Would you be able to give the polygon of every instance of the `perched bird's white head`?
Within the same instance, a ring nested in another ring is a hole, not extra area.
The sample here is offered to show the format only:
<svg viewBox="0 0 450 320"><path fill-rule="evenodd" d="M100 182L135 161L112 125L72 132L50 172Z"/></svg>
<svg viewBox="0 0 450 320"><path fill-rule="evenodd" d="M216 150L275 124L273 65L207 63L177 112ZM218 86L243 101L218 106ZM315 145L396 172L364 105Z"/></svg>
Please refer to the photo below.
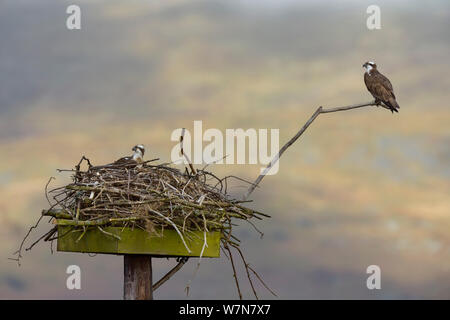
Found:
<svg viewBox="0 0 450 320"><path fill-rule="evenodd" d="M363 68L365 68L366 72L366 73L370 75L371 70L376 69L377 67L376 63L372 61L369 61L363 64Z"/></svg>
<svg viewBox="0 0 450 320"><path fill-rule="evenodd" d="M133 160L139 161L138 160L142 161L143 160L144 152L145 154L145 149L144 145L140 144L138 144L132 148L132 151L134 151L133 156Z"/></svg>

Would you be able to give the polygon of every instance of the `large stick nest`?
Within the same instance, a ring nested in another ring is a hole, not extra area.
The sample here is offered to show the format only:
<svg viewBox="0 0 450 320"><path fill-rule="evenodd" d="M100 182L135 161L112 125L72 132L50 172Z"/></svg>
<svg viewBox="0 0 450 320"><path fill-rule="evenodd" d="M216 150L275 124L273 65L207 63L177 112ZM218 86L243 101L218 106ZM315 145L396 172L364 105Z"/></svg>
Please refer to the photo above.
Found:
<svg viewBox="0 0 450 320"><path fill-rule="evenodd" d="M264 214L241 205L242 201L230 198L226 192L226 181L217 177L210 172L198 170L193 174L187 171L183 172L173 167L166 165L153 165L148 162L141 164L130 162L113 164L101 166L92 166L86 158L82 158L74 171L72 178L73 182L65 186L50 190L49 195L56 201L49 210L44 210L43 214L64 220L64 225L84 226L102 226L117 225L142 228L152 233L156 233L164 228L171 228L184 233L191 231L208 231L219 230L223 232L223 238L230 238L231 218L246 220L253 218L261 219ZM86 171L80 170L80 165L84 159L88 162L88 167Z"/></svg>

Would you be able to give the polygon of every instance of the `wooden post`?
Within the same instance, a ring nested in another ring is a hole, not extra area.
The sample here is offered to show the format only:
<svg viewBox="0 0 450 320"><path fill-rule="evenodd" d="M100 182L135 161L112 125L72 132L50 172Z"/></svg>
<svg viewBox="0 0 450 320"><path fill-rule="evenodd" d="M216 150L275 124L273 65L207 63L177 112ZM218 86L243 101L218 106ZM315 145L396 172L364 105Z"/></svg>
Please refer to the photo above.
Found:
<svg viewBox="0 0 450 320"><path fill-rule="evenodd" d="M151 255L142 255L124 254L124 300L153 300L152 275L152 270Z"/></svg>

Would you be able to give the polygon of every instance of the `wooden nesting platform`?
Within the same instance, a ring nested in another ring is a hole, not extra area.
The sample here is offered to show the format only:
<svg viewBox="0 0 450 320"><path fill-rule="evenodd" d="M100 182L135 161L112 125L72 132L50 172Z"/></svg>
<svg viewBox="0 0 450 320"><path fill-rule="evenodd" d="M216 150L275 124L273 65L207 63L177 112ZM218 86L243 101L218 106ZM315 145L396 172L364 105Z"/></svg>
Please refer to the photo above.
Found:
<svg viewBox="0 0 450 320"><path fill-rule="evenodd" d="M177 232L172 229L164 229L161 236L153 236L141 229L136 228L110 227L104 227L103 230L108 233L116 235L116 237L106 234L95 228L87 230L84 235L80 238L82 231L76 232L70 232L73 226L58 225L58 231L57 250L67 252L95 253L106 254L128 255L128 254L160 256L165 257L200 257L201 252L204 244L204 233L200 231L194 232L189 238L185 237L185 241L191 252L188 252ZM220 257L220 241L221 235L219 231L215 231L206 233L207 246L204 249L202 257Z"/></svg>

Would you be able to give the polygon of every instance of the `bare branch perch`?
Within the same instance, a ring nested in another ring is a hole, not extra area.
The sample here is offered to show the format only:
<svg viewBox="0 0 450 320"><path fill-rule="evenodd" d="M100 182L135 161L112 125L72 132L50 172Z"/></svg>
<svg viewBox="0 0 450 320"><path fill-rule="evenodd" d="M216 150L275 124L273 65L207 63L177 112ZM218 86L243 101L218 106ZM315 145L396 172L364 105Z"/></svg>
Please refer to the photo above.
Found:
<svg viewBox="0 0 450 320"><path fill-rule="evenodd" d="M374 100L374 101L363 103L333 108L325 109L321 106L316 110L310 118L297 133L294 137L289 140L280 150L277 154L271 161L264 170L258 177L253 184L251 184L248 190L243 199L246 200L273 166L278 161L281 156L286 150L289 147L303 134L310 125L320 114L325 113L329 113L349 110L359 108L370 106L381 106L387 109L389 109L388 107Z"/></svg>

